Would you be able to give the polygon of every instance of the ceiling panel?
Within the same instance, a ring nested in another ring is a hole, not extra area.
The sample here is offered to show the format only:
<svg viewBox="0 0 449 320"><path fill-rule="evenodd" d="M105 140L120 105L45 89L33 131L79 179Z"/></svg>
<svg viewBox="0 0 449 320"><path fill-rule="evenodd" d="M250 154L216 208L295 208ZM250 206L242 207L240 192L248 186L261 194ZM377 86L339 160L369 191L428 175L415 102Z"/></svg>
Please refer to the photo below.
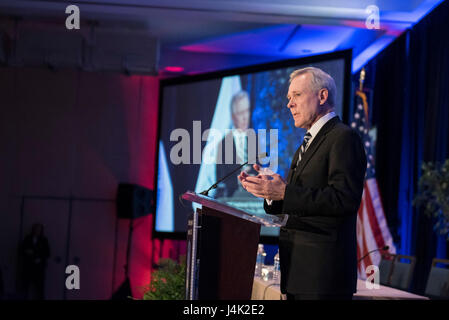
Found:
<svg viewBox="0 0 449 320"><path fill-rule="evenodd" d="M217 68L232 67L234 59L240 65L247 55L248 64L256 60L263 60L267 57L277 58L302 56L341 49L352 48L358 67L362 65L408 28L418 21L443 0L276 0L188 0L79 0L70 2L80 7L82 28L86 38L91 38L92 29L118 31L122 34L145 34L157 38L160 44L160 55L168 54L169 59L161 59L160 69L185 63L186 68L177 68L186 72L201 72L201 64L189 63L180 59L188 53L189 59L194 59L196 53L201 54L201 59L208 59L204 53L221 55L219 59L210 58L210 63L205 63L209 70L214 61L222 61L223 55L229 55L227 65L220 63ZM53 19L53 26L57 28L63 26L66 17L65 8L69 2L52 0L1 0L0 5L0 13L4 18L21 17L22 21L31 21L37 24ZM365 23L369 13L365 9L370 5L376 5L380 11L380 30L368 29ZM195 65L196 70L189 70L188 65ZM10 27L7 34L14 35ZM118 40L116 45L121 46Z"/></svg>

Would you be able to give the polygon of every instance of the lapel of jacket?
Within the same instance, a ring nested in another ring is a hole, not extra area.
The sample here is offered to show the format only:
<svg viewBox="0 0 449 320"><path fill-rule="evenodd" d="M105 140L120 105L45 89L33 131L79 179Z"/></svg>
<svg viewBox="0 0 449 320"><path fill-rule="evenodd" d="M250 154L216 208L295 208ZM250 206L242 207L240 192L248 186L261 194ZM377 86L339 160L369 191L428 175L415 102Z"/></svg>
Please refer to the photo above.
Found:
<svg viewBox="0 0 449 320"><path fill-rule="evenodd" d="M307 149L294 173L292 173L292 180L293 182L296 178L303 170L313 155L318 149L322 142L324 141L327 134L336 124L340 122L339 116L337 116L328 121L321 129L313 140L311 145Z"/></svg>
<svg viewBox="0 0 449 320"><path fill-rule="evenodd" d="M289 172L288 173L287 182L290 183L291 183L291 180L294 173L294 170L293 170L296 164L297 160L299 156L299 152L300 148L297 148L297 149L292 160Z"/></svg>

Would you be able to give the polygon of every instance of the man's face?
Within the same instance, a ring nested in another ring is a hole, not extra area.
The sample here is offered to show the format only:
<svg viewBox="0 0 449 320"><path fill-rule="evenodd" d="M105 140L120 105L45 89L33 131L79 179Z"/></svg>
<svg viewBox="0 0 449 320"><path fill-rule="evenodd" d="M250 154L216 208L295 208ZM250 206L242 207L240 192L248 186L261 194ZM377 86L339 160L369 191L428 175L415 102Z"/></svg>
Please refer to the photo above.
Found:
<svg viewBox="0 0 449 320"><path fill-rule="evenodd" d="M312 74L306 73L298 76L293 79L290 84L287 96L288 102L287 106L292 114L296 127L304 128L308 130L316 120L320 112L320 104L319 93L311 89Z"/></svg>
<svg viewBox="0 0 449 320"><path fill-rule="evenodd" d="M232 113L232 117L233 123L236 129L244 130L248 129L249 125L249 108L250 108L248 99L244 98L239 100L238 100L234 103Z"/></svg>

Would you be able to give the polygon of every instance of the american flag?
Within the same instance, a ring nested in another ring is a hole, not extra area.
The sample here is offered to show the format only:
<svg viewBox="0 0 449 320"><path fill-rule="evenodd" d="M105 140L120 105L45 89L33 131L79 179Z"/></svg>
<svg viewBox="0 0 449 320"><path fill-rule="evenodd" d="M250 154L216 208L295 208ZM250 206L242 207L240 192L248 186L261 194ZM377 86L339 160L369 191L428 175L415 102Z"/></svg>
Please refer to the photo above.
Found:
<svg viewBox="0 0 449 320"><path fill-rule="evenodd" d="M357 228L357 255L359 259L372 250L389 246L389 253L394 254L396 251L385 217L379 191L375 174L375 167L373 142L370 135L368 106L366 94L361 91L356 91L356 97L355 110L351 124L351 127L359 133L362 139L365 149L367 157L367 168L361 204L358 211ZM358 277L361 279L367 279L366 268L370 265L379 265L381 258L382 251L372 253L363 259L358 265Z"/></svg>

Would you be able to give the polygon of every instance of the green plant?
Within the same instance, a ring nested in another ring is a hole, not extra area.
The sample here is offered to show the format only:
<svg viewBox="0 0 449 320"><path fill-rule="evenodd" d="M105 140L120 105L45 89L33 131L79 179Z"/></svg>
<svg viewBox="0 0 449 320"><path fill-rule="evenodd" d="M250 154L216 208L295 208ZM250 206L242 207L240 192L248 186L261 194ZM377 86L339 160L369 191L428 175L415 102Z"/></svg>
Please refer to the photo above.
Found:
<svg viewBox="0 0 449 320"><path fill-rule="evenodd" d="M180 264L171 259L160 259L157 270L152 273L151 282L145 290L143 297L144 300L185 300L185 280L186 272L185 261L181 260Z"/></svg>
<svg viewBox="0 0 449 320"><path fill-rule="evenodd" d="M434 225L434 229L438 234L446 236L446 240L449 241L449 158L443 164L430 162L422 164L422 174L418 183L418 191L413 201L413 205L419 207L423 208L425 214L430 217L433 217L435 221Z"/></svg>

